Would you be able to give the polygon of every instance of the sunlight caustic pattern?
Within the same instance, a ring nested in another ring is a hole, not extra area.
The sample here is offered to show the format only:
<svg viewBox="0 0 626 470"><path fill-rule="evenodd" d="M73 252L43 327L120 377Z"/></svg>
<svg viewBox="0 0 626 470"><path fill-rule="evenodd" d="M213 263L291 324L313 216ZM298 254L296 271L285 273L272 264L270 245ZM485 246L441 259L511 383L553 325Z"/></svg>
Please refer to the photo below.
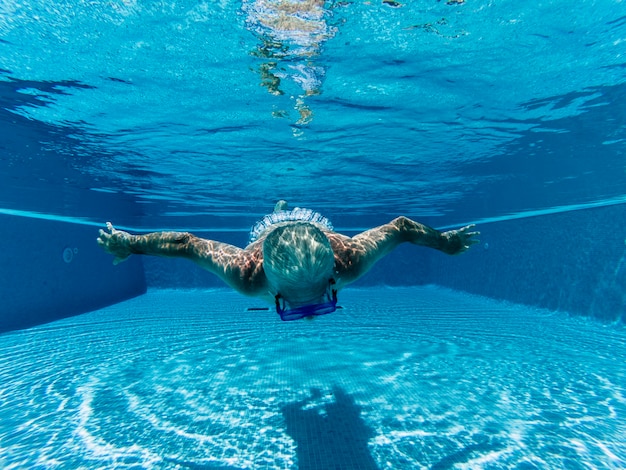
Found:
<svg viewBox="0 0 626 470"><path fill-rule="evenodd" d="M626 463L625 427L626 397L622 364L626 354L623 330L604 327L594 321L528 309L432 287L347 291L343 310L309 322L283 323L271 312L246 312L247 300L228 291L158 291L114 307L20 332L7 333L0 338L0 395L4 404L0 414L0 466L11 469L39 466L142 468L216 468L327 469L338 463L343 468L386 469L443 468L622 468Z"/></svg>

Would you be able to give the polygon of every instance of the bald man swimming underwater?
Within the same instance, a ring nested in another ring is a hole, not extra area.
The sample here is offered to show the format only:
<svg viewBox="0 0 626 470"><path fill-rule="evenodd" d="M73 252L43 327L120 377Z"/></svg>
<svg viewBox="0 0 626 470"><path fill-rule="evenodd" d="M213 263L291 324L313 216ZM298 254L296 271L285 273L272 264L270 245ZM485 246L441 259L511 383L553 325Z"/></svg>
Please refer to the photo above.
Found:
<svg viewBox="0 0 626 470"><path fill-rule="evenodd" d="M474 225L443 232L401 216L388 223L351 237L336 233L328 220L320 214L311 210L296 208L288 211L286 202L281 200L276 205L273 213L264 217L252 229L248 246L244 249L229 244L199 238L189 233L175 232L159 232L142 235L133 235L116 229L108 221L107 231L101 230L97 243L107 252L115 256L114 265L124 261L132 254L187 258L217 276L241 294L258 297L276 305L276 310L285 321L327 314L335 311L337 304L337 293L344 287L364 275L375 263L402 243L406 242L435 249L451 255L462 253L479 241L474 238L480 233L473 230Z"/></svg>

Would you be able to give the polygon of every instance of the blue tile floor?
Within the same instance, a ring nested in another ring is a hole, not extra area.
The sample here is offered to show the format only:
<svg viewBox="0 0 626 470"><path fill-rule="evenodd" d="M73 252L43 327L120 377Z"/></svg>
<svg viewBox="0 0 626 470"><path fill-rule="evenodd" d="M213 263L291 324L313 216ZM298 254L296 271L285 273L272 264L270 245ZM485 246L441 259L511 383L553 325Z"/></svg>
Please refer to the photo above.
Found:
<svg viewBox="0 0 626 470"><path fill-rule="evenodd" d="M226 290L200 291L156 290L116 306L23 331L0 334L0 468L11 468L316 469L527 469L626 468L626 331L620 326L600 324L594 320L522 307L431 286L411 288L383 288L341 291L339 300L345 309L310 321L281 322L274 311L245 311L260 304Z"/></svg>

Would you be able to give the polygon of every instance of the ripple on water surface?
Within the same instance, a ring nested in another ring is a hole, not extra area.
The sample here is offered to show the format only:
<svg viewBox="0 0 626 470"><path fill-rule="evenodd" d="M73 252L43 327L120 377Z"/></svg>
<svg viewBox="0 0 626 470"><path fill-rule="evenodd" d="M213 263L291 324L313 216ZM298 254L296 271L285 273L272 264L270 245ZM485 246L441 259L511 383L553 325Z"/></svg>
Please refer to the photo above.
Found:
<svg viewBox="0 0 626 470"><path fill-rule="evenodd" d="M626 464L626 382L624 368L626 336L623 330L580 318L570 318L431 287L342 291L343 310L311 321L281 322L274 312L245 312L255 302L227 291L153 291L140 298L82 316L0 336L0 465L4 468L60 467L67 468L195 468L218 469L269 468L327 469L332 468L623 468Z"/></svg>

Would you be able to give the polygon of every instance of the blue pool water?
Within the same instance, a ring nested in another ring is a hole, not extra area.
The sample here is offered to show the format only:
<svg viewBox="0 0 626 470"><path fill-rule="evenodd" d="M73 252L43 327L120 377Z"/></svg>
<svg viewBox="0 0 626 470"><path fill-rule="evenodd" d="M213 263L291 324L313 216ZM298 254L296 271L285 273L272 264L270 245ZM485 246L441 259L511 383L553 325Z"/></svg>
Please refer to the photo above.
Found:
<svg viewBox="0 0 626 470"><path fill-rule="evenodd" d="M624 202L625 107L626 91L624 48L626 33L623 4L615 0L549 0L533 6L517 1L466 0L462 5L435 0L412 0L395 9L377 0L365 2L327 2L300 15L302 33L293 25L270 27L281 15L278 1L244 0L195 1L127 0L77 1L5 0L0 7L0 119L3 129L2 186L1 209L65 217L98 224L111 219L119 225L137 228L246 229L281 197L323 213L341 228L367 227L401 214L429 220L435 226ZM277 92L267 85L272 75L281 81ZM119 203L136 208L131 215L118 209Z"/></svg>
<svg viewBox="0 0 626 470"><path fill-rule="evenodd" d="M333 1L305 0L0 0L0 467L14 469L162 468L167 469L626 469L626 9L623 1L407 0ZM313 321L281 322L274 311L246 311L264 304L226 290L216 277L183 260L137 257L116 267L94 241L107 220L132 233L177 229L245 247L250 227L281 200L322 213L339 232L351 235L403 215L443 230L475 222L482 234L480 243L458 258L415 246L403 246L383 260L360 282L340 293L341 310Z"/></svg>
<svg viewBox="0 0 626 470"><path fill-rule="evenodd" d="M123 468L238 469L261 468L340 469L487 468L548 469L623 468L626 464L626 398L625 381L626 335L595 321L526 308L430 286L416 288L385 288L345 291L343 309L334 314L303 322L281 322L268 313L247 312L250 301L225 290L203 291L155 290L143 297L85 315L0 337L1 379L0 464L3 468Z"/></svg>

